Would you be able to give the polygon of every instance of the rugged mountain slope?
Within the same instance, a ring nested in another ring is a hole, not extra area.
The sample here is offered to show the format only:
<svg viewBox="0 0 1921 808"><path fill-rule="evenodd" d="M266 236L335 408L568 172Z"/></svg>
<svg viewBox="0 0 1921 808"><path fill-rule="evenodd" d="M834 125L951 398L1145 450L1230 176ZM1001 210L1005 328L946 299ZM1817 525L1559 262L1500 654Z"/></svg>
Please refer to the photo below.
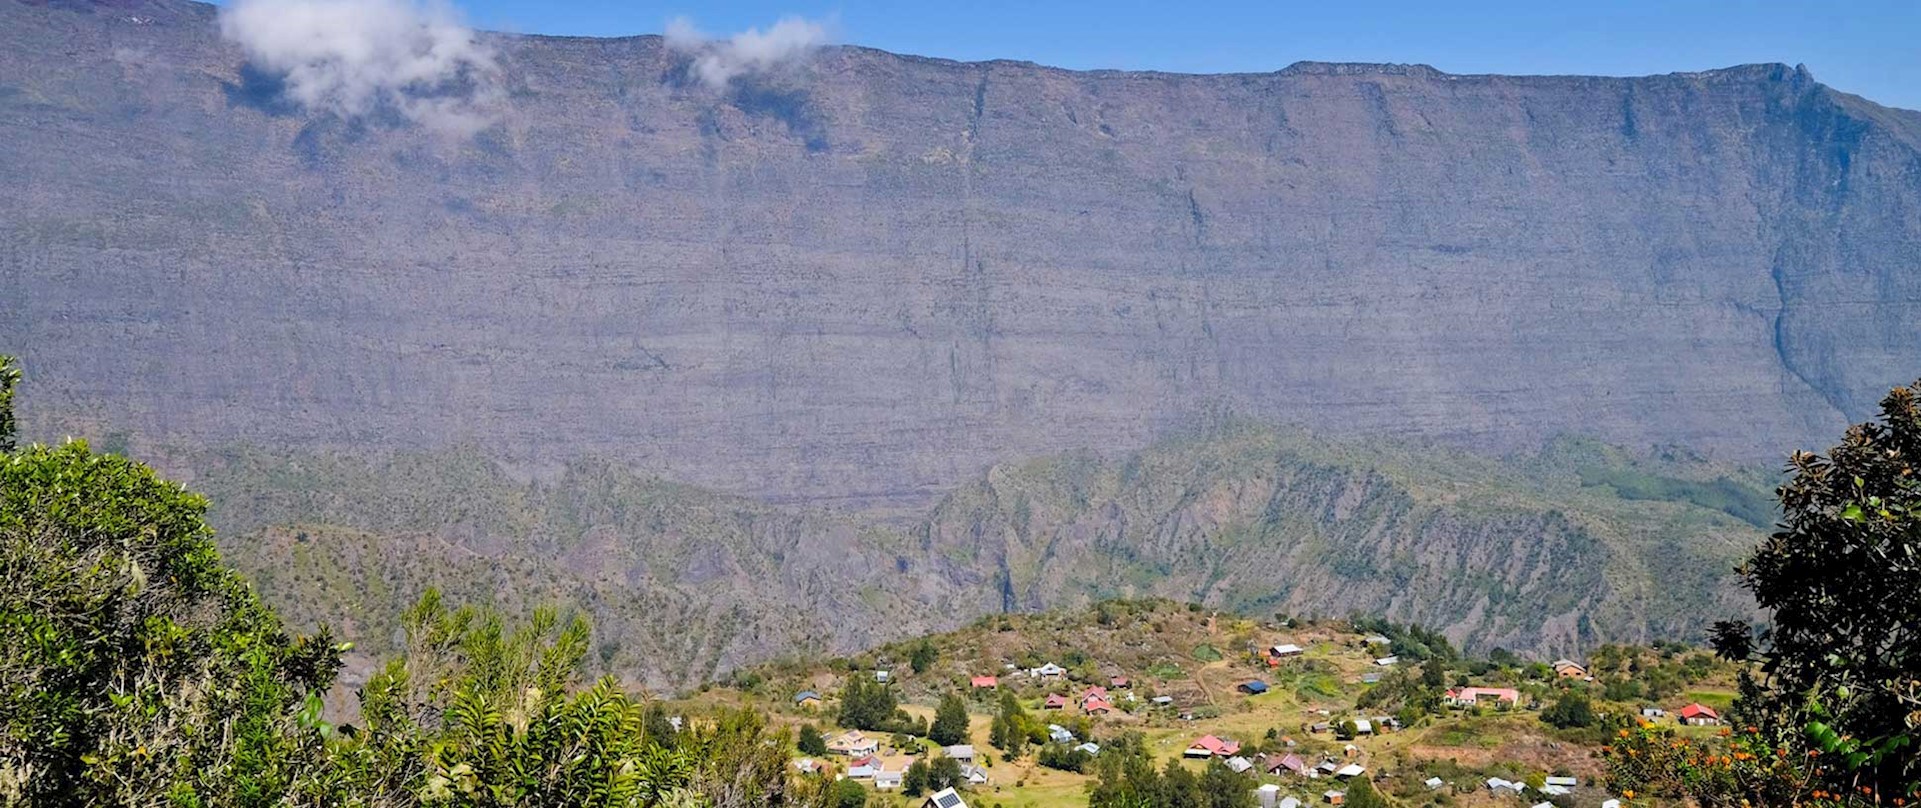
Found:
<svg viewBox="0 0 1921 808"><path fill-rule="evenodd" d="M1264 613L1333 616L1361 613L1429 624L1476 651L1499 645L1553 656L1601 641L1699 637L1709 619L1747 612L1726 571L1760 538L1754 507L1766 494L1754 482L1693 461L1634 460L1571 442L1525 461L1499 463L1448 449L1393 443L1331 443L1298 433L1230 423L1110 460L1080 453L996 468L920 516L883 521L775 506L640 478L603 463L575 463L551 482L516 483L474 450L398 455L374 462L339 455L235 450L193 459L230 558L258 581L267 599L301 622L338 624L367 651L385 651L394 633L391 617L428 585L512 607L555 601L592 612L608 667L660 687L691 685L740 664L800 652L843 652L1000 612L1077 606L1106 597L1157 595Z"/></svg>
<svg viewBox="0 0 1921 808"><path fill-rule="evenodd" d="M586 609L593 617L604 665L656 686L695 684L721 671L779 654L856 648L895 638L903 628L942 624L951 586L940 580L908 573L904 536L846 518L773 506L638 477L598 462L573 463L549 483L518 484L471 448L427 454L403 453L375 461L339 455L232 450L195 458L203 473L192 484L212 497L225 553L257 582L266 597L303 625L335 624L367 652L391 651L401 609L432 585L463 601L494 603L516 611L547 603Z"/></svg>
<svg viewBox="0 0 1921 808"><path fill-rule="evenodd" d="M677 479L749 495L928 499L990 464L1083 447L1135 446L1209 408L1363 433L1394 432L1500 449L1571 431L1627 444L1682 443L1738 457L1774 457L1856 418L1921 357L1921 117L1834 92L1798 69L1769 65L1634 79L1447 75L1425 67L1300 64L1272 74L1203 76L1058 70L1009 62L961 64L848 47L823 50L805 71L708 92L658 40L497 37L509 92L497 126L453 145L386 118L350 121L294 109L215 32L213 7L170 0L0 3L0 338L42 380L22 403L37 434L122 429L162 441L434 448L469 438L516 459L549 463L597 453Z"/></svg>
<svg viewBox="0 0 1921 808"><path fill-rule="evenodd" d="M1169 596L1249 610L1316 616L1377 614L1442 629L1455 641L1482 650L1495 645L1565 654L1599 638L1638 640L1698 635L1706 614L1745 612L1727 570L1759 537L1758 526L1726 510L1671 495L1629 502L1603 478L1679 479L1637 471L1589 450L1551 453L1518 469L1458 454L1384 445L1331 445L1299 435L1239 427L1169 442L1113 462L1080 455L996 470L941 504L928 524L927 541L937 552L989 572L987 608L1033 609L1124 595ZM1761 492L1752 485L1720 476L1714 481L1755 500Z"/></svg>

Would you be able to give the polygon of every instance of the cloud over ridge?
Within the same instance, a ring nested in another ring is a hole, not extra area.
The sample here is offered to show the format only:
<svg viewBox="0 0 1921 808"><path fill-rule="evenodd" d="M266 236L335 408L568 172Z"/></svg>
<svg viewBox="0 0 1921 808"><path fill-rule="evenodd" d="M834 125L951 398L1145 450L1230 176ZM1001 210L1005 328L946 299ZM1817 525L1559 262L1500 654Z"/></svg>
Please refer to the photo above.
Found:
<svg viewBox="0 0 1921 808"><path fill-rule="evenodd" d="M220 10L221 35L243 47L253 64L282 76L286 97L312 111L356 117L386 108L436 132L462 137L491 125L501 96L496 55L450 5L430 0L237 0Z"/></svg>
<svg viewBox="0 0 1921 808"><path fill-rule="evenodd" d="M830 43L832 38L828 24L795 16L784 17L765 30L751 28L721 40L710 39L699 31L689 19L683 16L670 20L664 33L669 49L694 56L691 68L693 76L710 89L721 90L740 77L790 69L802 63L817 49Z"/></svg>

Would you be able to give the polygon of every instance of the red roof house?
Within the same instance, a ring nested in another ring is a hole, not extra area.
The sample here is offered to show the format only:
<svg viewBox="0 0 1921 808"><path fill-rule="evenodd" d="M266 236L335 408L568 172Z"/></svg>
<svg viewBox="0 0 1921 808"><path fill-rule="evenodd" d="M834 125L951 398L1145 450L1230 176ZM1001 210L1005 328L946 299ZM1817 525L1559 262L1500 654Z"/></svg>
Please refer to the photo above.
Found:
<svg viewBox="0 0 1921 808"><path fill-rule="evenodd" d="M1445 694L1445 698L1448 702L1457 706L1470 706L1485 702L1504 703L1509 706L1517 706L1520 696L1518 690L1510 688L1461 687L1449 689Z"/></svg>
<svg viewBox="0 0 1921 808"><path fill-rule="evenodd" d="M1062 694L1051 694L1044 700L1044 709L1049 710L1058 710L1065 709L1069 703L1067 697Z"/></svg>
<svg viewBox="0 0 1921 808"><path fill-rule="evenodd" d="M1237 754L1241 748L1238 742L1222 739L1210 734L1197 739L1183 754L1188 757L1227 757Z"/></svg>
<svg viewBox="0 0 1921 808"><path fill-rule="evenodd" d="M994 676L975 676L971 678L971 687L979 689L993 689L998 687L998 679Z"/></svg>
<svg viewBox="0 0 1921 808"><path fill-rule="evenodd" d="M1694 725L1714 725L1719 723L1718 713L1712 709L1698 703L1692 703L1681 709L1676 715L1683 724Z"/></svg>

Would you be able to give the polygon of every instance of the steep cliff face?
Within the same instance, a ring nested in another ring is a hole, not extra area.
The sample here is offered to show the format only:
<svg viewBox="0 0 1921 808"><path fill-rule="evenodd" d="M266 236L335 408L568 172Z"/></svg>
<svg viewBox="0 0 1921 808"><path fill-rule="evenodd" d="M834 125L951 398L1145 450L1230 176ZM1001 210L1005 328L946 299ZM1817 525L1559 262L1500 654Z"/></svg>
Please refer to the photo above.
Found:
<svg viewBox="0 0 1921 808"><path fill-rule="evenodd" d="M963 64L848 47L823 50L804 72L708 92L657 39L498 38L509 89L498 125L452 143L388 119L348 121L293 109L216 34L212 7L172 1L0 3L0 342L24 357L36 379L22 406L38 434L120 428L162 440L429 448L468 438L528 462L599 453L678 479L758 496L928 498L993 463L1081 447L1134 446L1205 409L1503 449L1574 431L1629 444L1682 443L1750 459L1816 441L1915 371L1921 339L1921 117L1833 92L1792 67L1762 66L1642 78L1453 76L1422 67L1300 64L1272 74L1203 76L1058 70L1010 62Z"/></svg>

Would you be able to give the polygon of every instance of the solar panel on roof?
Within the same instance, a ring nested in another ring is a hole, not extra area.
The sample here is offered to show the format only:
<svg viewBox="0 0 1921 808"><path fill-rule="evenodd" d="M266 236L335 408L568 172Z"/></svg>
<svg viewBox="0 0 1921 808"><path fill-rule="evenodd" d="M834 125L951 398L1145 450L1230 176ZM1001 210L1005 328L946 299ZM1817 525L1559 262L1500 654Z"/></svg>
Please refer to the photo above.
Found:
<svg viewBox="0 0 1921 808"><path fill-rule="evenodd" d="M963 801L956 793L948 792L937 797L937 804L943 808L959 808L964 805Z"/></svg>

